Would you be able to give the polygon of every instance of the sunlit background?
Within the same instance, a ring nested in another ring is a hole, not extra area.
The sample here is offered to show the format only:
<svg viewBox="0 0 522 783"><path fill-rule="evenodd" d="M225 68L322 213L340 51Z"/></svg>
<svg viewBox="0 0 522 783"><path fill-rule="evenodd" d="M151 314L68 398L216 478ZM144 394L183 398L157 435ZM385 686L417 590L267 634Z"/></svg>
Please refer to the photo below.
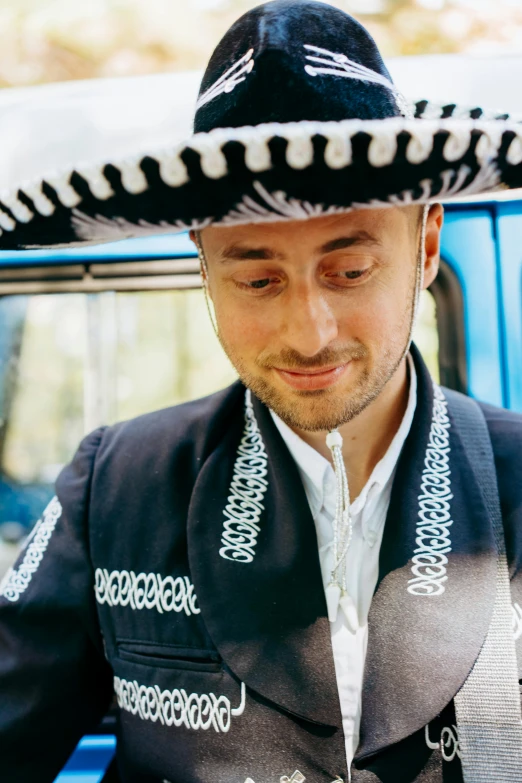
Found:
<svg viewBox="0 0 522 783"><path fill-rule="evenodd" d="M19 86L46 82L103 77L123 76L202 68L220 37L235 19L259 3L248 0L82 0L0 0L0 86ZM522 3L518 0L339 0L332 3L356 16L372 33L385 56L443 53L504 54L522 51Z"/></svg>

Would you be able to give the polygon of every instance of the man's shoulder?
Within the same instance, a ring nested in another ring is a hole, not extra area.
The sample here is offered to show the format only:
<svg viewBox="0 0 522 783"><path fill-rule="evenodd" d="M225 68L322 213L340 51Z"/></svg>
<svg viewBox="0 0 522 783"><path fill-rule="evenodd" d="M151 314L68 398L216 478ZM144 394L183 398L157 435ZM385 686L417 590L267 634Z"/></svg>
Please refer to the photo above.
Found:
<svg viewBox="0 0 522 783"><path fill-rule="evenodd" d="M108 459L120 458L126 461L130 459L142 461L153 456L165 456L177 449L203 451L226 431L232 420L241 413L244 395L244 387L239 381L230 386L206 397L140 415L105 428L99 446L99 454L101 458Z"/></svg>
<svg viewBox="0 0 522 783"><path fill-rule="evenodd" d="M496 457L515 455L520 455L520 449L522 446L522 414L514 411L492 405L487 403L478 402L486 420L491 439L494 452Z"/></svg>
<svg viewBox="0 0 522 783"><path fill-rule="evenodd" d="M522 415L516 412L484 403L479 403L486 419L491 439L494 454L498 486L505 531L508 560L512 569L512 573L521 571L522 567Z"/></svg>
<svg viewBox="0 0 522 783"><path fill-rule="evenodd" d="M499 493L505 521L508 527L518 530L522 529L522 516L521 512L522 504L522 415L516 412L484 403L480 403L489 430L495 462ZM516 551L522 554L522 540L518 542L519 536L517 532L517 542Z"/></svg>

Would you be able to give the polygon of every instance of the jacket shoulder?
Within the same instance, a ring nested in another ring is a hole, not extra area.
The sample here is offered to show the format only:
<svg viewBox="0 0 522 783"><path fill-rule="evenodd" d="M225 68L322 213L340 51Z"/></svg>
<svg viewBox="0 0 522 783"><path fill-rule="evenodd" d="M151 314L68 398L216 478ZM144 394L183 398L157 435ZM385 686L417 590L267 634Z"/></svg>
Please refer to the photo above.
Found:
<svg viewBox="0 0 522 783"><path fill-rule="evenodd" d="M522 415L516 412L486 404L479 403L486 419L491 439L495 462L498 486L506 539L507 552L512 574L520 571L522 567Z"/></svg>
<svg viewBox="0 0 522 783"><path fill-rule="evenodd" d="M203 398L141 415L105 428L98 448L97 465L106 468L108 464L116 462L123 467L128 466L145 465L149 476L154 465L169 462L173 459L182 459L186 468L187 459L197 468L230 426L232 421L242 414L244 394L244 386L238 381L225 389Z"/></svg>
<svg viewBox="0 0 522 783"><path fill-rule="evenodd" d="M522 444L522 414L503 408L480 402L479 404L486 420L492 443L495 458L499 460L506 459L519 459L520 451Z"/></svg>

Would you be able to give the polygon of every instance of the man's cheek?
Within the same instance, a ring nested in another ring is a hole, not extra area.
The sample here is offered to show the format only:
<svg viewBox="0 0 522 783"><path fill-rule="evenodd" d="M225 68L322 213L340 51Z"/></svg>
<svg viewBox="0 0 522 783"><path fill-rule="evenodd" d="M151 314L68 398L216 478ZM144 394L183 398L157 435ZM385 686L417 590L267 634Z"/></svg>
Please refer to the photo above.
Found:
<svg viewBox="0 0 522 783"><path fill-rule="evenodd" d="M339 331L341 338L348 342L357 341L367 344L380 340L382 336L387 334L394 325L394 318L388 302L381 305L375 305L361 312L355 313L341 321Z"/></svg>
<svg viewBox="0 0 522 783"><path fill-rule="evenodd" d="M221 337L228 353L241 362L244 367L252 366L255 362L257 356L273 346L273 340L263 327L263 325L249 319L237 317L227 317L219 326Z"/></svg>

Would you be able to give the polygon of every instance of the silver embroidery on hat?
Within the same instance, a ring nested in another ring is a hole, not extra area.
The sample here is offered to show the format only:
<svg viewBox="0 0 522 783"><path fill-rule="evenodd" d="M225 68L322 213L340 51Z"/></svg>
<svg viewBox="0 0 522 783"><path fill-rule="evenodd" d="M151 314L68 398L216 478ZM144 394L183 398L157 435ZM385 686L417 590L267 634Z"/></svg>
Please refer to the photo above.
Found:
<svg viewBox="0 0 522 783"><path fill-rule="evenodd" d="M263 203L247 195L218 221L212 216L185 222L181 220L151 222L141 219L135 222L119 216L88 215L76 208L72 209L71 223L80 242L112 241L127 237L201 229L210 224L223 225L290 219L306 219L310 217L348 211L352 208L426 202L432 198L442 199L457 195L462 196L497 189L501 184L501 173L496 163L505 130L516 133L506 153L506 163L516 166L522 159L522 133L519 125L502 123L495 129L475 120L472 127L481 134L475 149L478 172L469 180L471 169L466 165L445 170L431 179L420 181L421 193L414 196L412 190L406 190L382 200L374 199L369 202L355 202L349 207L327 206L290 197L283 191L268 192L258 181L252 183ZM368 150L368 161L374 168L389 165L397 156L397 135L404 130L411 136L406 149L406 159L414 165L427 160L433 149L433 141L438 131L447 130L450 135L442 153L452 160L464 150L464 139L469 139L469 127L455 127L455 120L420 121L397 117L386 120L349 120L333 123L306 121L295 123L267 123L257 128L215 129L207 134L196 134L189 146L200 151L202 171L211 178L226 176L228 169L222 147L229 140L239 141L245 149L245 165L253 172L265 171L272 165L269 141L279 136L287 140L286 159L290 168L301 169L312 165L316 153L312 138L321 134L327 141L323 154L325 163L336 171L352 163L351 138L364 130L371 138ZM44 180L55 187L58 199L68 208L80 198L70 183L70 174L55 172L36 182L26 182L14 190L3 194L5 202L15 205L18 219L31 220L31 214L18 198L18 191L31 199L35 210L46 217L52 215L56 208L42 191ZM181 156L184 146L177 145L171 149L160 149L148 155L158 163L160 178L170 187L179 187L189 182L188 172ZM116 195L104 174L105 162L75 168L87 183L93 196L101 201ZM113 164L122 171L122 186L134 194L147 186L141 166L142 157ZM0 234L16 230L17 220L0 207ZM75 247L75 242L66 242L63 246ZM28 250L38 245L24 245Z"/></svg>
<svg viewBox="0 0 522 783"><path fill-rule="evenodd" d="M105 242L121 240L123 236L130 237L148 236L165 233L173 233L201 229L212 223L212 217L201 220L194 220L189 223L178 220L171 222L162 220L157 223L151 223L143 219L133 222L121 217L115 217L111 218L98 214L94 216L90 216L77 209L72 210L71 224L74 229L78 239L90 242Z"/></svg>
<svg viewBox="0 0 522 783"><path fill-rule="evenodd" d="M283 220L294 220L350 212L350 207L327 206L319 203L313 203L295 198L289 198L284 191L269 192L259 181L255 180L252 185L260 198L260 202L248 195L244 196L242 201L226 214L218 224L229 225L250 222L273 222Z"/></svg>
<svg viewBox="0 0 522 783"><path fill-rule="evenodd" d="M305 70L310 76L325 75L332 75L359 80L364 82L377 84L385 87L393 94L397 107L403 116L411 118L413 114L412 108L391 80L379 73L357 62L350 59L343 53L335 53L319 47L304 43L304 48L314 54L307 54L305 58L313 64L305 64Z"/></svg>
<svg viewBox="0 0 522 783"><path fill-rule="evenodd" d="M199 109L218 96L224 93L229 93L233 91L237 85L245 80L247 75L252 71L254 64L253 56L254 50L251 48L238 60L215 82L200 96L196 104L196 109Z"/></svg>

